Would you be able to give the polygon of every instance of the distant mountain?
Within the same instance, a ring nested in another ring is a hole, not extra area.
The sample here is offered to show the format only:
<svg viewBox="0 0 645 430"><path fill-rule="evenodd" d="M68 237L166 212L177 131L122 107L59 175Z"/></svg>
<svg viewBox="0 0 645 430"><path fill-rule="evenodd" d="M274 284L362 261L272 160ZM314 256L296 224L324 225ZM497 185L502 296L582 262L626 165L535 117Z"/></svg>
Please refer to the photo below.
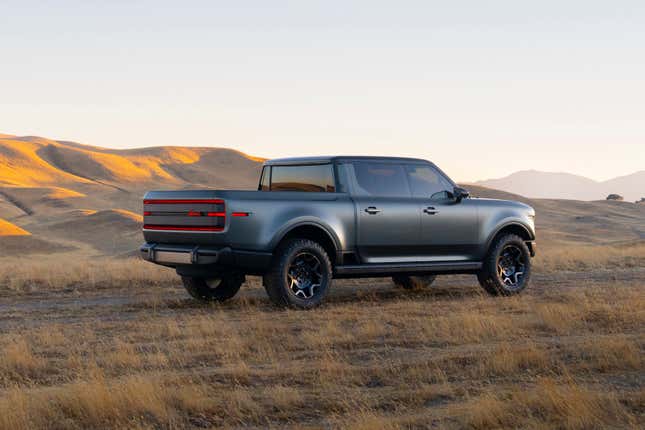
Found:
<svg viewBox="0 0 645 430"><path fill-rule="evenodd" d="M645 171L640 171L633 174L619 177L606 181L602 183L603 187L609 192L613 192L624 196L627 201L635 201L639 200L645 196Z"/></svg>
<svg viewBox="0 0 645 430"><path fill-rule="evenodd" d="M475 184L518 194L531 198L567 199L578 200L604 200L608 194L614 193L623 196L626 201L634 202L645 196L645 170L628 175L600 182L581 176L565 173L546 172L533 170L526 170L517 172L502 178L479 181Z"/></svg>

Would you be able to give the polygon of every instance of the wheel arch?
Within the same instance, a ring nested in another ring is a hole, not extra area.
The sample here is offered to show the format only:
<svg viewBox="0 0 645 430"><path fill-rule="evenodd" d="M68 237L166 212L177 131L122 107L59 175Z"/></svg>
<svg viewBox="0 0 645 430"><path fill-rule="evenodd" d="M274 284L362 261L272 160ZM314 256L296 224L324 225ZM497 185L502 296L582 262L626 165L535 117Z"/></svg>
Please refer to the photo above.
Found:
<svg viewBox="0 0 645 430"><path fill-rule="evenodd" d="M536 239L530 228L522 223L517 221L512 221L503 224L497 227L489 236L486 242L485 250L487 253L494 241L499 237L504 234L514 234L520 237L526 241L532 241Z"/></svg>
<svg viewBox="0 0 645 430"><path fill-rule="evenodd" d="M312 240L320 244L326 251L333 266L339 261L340 247L339 242L335 235L326 227L318 223L310 221L305 221L289 226L276 236L272 242L272 250L274 250L286 241L295 238L299 238Z"/></svg>

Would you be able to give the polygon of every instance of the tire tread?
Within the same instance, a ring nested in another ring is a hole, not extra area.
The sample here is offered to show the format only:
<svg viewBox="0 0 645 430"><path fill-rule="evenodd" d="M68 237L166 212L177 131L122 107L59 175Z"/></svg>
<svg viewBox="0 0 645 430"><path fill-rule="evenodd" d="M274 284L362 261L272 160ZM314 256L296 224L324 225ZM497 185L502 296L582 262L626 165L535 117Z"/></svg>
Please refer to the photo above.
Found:
<svg viewBox="0 0 645 430"><path fill-rule="evenodd" d="M244 275L234 273L230 274L222 275L222 283L217 287L213 289L208 286L204 278L196 277L182 276L182 282L187 292L194 298L200 301L207 302L222 302L231 299L237 294L245 280Z"/></svg>
<svg viewBox="0 0 645 430"><path fill-rule="evenodd" d="M496 296L509 296L517 294L524 290L529 283L531 272L531 268L530 253L524 239L514 234L505 234L498 237L493 243L483 262L482 270L477 275L478 280L482 288L491 295ZM527 273L523 279L522 287L515 290L507 290L499 280L496 272L497 258L503 247L511 242L515 243L521 247L523 252L526 257L526 265L528 269Z"/></svg>
<svg viewBox="0 0 645 430"><path fill-rule="evenodd" d="M275 253L273 263L270 269L263 277L263 283L266 291L270 299L276 306L283 307L289 307L299 309L309 309L318 306L324 298L331 284L332 276L331 270L332 265L328 255L324 248L317 242L307 239L300 239L296 238L290 240L279 246ZM289 293L285 287L284 273L286 272L290 256L296 252L303 249L308 249L316 251L323 260L322 262L327 270L328 285L324 289L323 295L310 303L304 303L293 298Z"/></svg>

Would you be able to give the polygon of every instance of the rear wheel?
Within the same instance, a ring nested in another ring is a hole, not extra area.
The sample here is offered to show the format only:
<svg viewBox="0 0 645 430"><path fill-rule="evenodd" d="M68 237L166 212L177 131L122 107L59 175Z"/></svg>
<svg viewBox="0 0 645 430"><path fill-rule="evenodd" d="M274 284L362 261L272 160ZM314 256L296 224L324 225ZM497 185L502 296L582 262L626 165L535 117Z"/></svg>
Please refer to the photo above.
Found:
<svg viewBox="0 0 645 430"><path fill-rule="evenodd" d="M263 277L263 282L268 295L273 303L282 307L290 307L298 309L310 309L321 304L328 291L332 281L332 265L324 248L316 242L306 239L293 239L280 246L276 252L271 270Z"/></svg>
<svg viewBox="0 0 645 430"><path fill-rule="evenodd" d="M219 274L211 278L193 277L182 276L182 280L185 288L192 297L198 300L206 302L221 302L229 299L235 296L241 287L245 280L245 275L236 273Z"/></svg>
<svg viewBox="0 0 645 430"><path fill-rule="evenodd" d="M531 273L531 263L530 252L525 242L521 237L511 234L507 234L496 239L484 261L482 269L477 275L480 285L489 293L493 295L512 295L517 294L523 290L528 285Z"/></svg>
<svg viewBox="0 0 645 430"><path fill-rule="evenodd" d="M429 286L433 283L436 278L436 275L416 276L407 276L397 275L392 277L393 282L396 286L401 287L405 289L414 290L422 289Z"/></svg>

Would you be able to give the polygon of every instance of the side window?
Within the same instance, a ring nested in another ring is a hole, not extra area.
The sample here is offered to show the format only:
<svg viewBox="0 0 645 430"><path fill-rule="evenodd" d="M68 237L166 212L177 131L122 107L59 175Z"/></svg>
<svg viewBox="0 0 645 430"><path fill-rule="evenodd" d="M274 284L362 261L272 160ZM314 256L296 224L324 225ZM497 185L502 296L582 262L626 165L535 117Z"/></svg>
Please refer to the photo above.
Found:
<svg viewBox="0 0 645 430"><path fill-rule="evenodd" d="M429 198L435 200L440 200L450 198L453 192L453 186L443 175L431 166L425 165L410 165L406 168L413 196Z"/></svg>
<svg viewBox="0 0 645 430"><path fill-rule="evenodd" d="M335 192L335 186L333 168L331 164L325 164L321 165L283 166L272 166L270 191L290 191L313 192Z"/></svg>
<svg viewBox="0 0 645 430"><path fill-rule="evenodd" d="M269 191L270 189L270 171L271 167L269 166L265 166L262 170L259 188L260 191Z"/></svg>
<svg viewBox="0 0 645 430"><path fill-rule="evenodd" d="M353 164L357 188L356 193L360 195L373 196L396 197L409 197L410 193L405 170L403 166L391 163L365 162L355 162Z"/></svg>

